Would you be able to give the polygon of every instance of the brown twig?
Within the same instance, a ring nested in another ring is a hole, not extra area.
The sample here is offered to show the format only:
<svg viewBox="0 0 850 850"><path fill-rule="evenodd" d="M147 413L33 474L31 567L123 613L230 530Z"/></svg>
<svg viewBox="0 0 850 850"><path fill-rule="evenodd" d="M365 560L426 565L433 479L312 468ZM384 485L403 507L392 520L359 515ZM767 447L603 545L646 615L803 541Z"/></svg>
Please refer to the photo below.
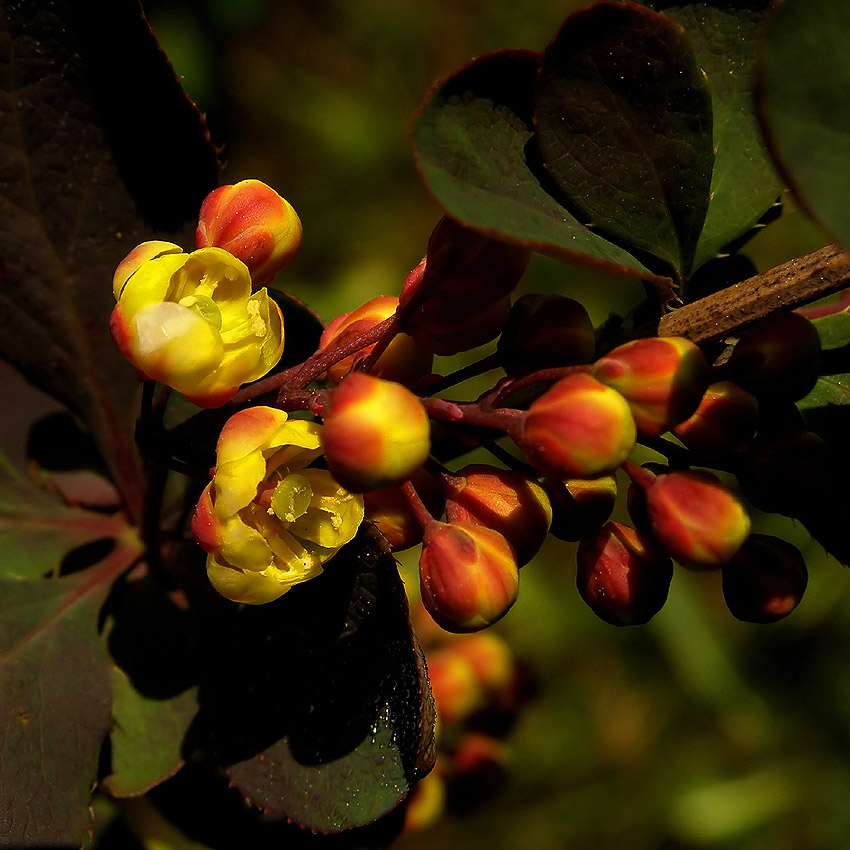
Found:
<svg viewBox="0 0 850 850"><path fill-rule="evenodd" d="M658 326L658 334L665 336L684 336L698 344L711 343L733 333L743 326L776 310L794 308L850 286L850 254L837 245L832 244L740 282L700 300L681 307L662 317Z"/></svg>

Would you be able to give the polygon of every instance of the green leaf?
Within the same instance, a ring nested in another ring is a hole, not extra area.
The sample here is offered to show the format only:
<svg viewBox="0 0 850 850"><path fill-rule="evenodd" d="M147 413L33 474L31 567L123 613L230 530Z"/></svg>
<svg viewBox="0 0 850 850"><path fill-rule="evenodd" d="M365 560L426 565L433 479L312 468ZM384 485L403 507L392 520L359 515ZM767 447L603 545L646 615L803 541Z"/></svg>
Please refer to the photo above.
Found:
<svg viewBox="0 0 850 850"><path fill-rule="evenodd" d="M850 314L843 312L832 313L811 320L815 326L820 337L822 351L831 351L850 346Z"/></svg>
<svg viewBox="0 0 850 850"><path fill-rule="evenodd" d="M200 710L186 743L189 756L227 764L230 780L252 803L317 832L337 832L373 822L396 806L433 763L433 707L420 652L410 627L405 594L395 563L380 534L366 526L358 538L328 562L322 575L294 588L283 599L265 606L245 607L232 612L230 623L217 618L213 627L219 642L210 645L209 669L199 691Z"/></svg>
<svg viewBox="0 0 850 850"><path fill-rule="evenodd" d="M53 494L40 489L22 477L0 455L0 548L3 554L0 560L0 578L38 578L57 568L65 555L70 551L89 542L117 536L127 529L122 521L97 513L68 507Z"/></svg>
<svg viewBox="0 0 850 850"><path fill-rule="evenodd" d="M91 823L89 808L90 792L97 775L99 751L110 724L110 688L108 656L98 631L98 616L112 579L130 564L137 552L129 547L118 547L101 565L63 579L31 581L0 578L0 757L0 844L13 847L78 846Z"/></svg>
<svg viewBox="0 0 850 850"><path fill-rule="evenodd" d="M113 697L113 729L111 734L112 772L105 781L105 785L113 796L124 797L140 795L175 773L184 764L181 750L184 735L198 709L197 690L192 688L172 698L160 699L145 696L135 688L127 675L118 668L113 668L111 677Z"/></svg>
<svg viewBox="0 0 850 850"><path fill-rule="evenodd" d="M563 200L535 160L539 157L534 144L532 129L532 99L539 54L521 50L505 50L482 56L435 86L415 116L411 132L415 157L424 182L447 214L473 229L570 261L591 264L616 273L655 277L635 256L587 229L563 205Z"/></svg>
<svg viewBox="0 0 850 850"><path fill-rule="evenodd" d="M846 203L850 192L850 50L850 4L824 0L784 0L770 17L760 57L760 99L761 115L771 149L783 174L802 203L844 247L850 246L850 206Z"/></svg>
<svg viewBox="0 0 850 850"><path fill-rule="evenodd" d="M535 127L544 162L554 180L590 224L620 242L653 254L673 268L680 280L689 273L708 207L713 161L711 94L685 34L665 16L631 3L600 2L569 17L543 56L535 96Z"/></svg>
<svg viewBox="0 0 850 850"><path fill-rule="evenodd" d="M0 6L0 50L6 58L0 78L0 235L0 355L19 368L30 381L67 405L86 422L110 467L132 516L139 517L143 488L131 435L138 383L133 368L120 357L109 336L108 323L112 306L111 280L114 267L136 243L155 236L157 228L172 230L195 215L205 193L216 186L217 161L198 110L188 101L134 0L88 4L62 0L20 0Z"/></svg>
<svg viewBox="0 0 850 850"><path fill-rule="evenodd" d="M711 184L711 201L696 251L694 270L718 254L725 246L752 230L781 194L782 186L763 144L759 125L754 114L753 83L756 49L768 0L751 0L742 3L708 2L683 3L658 2L650 4L665 14L686 32L702 70L706 73L712 98L715 160Z"/></svg>

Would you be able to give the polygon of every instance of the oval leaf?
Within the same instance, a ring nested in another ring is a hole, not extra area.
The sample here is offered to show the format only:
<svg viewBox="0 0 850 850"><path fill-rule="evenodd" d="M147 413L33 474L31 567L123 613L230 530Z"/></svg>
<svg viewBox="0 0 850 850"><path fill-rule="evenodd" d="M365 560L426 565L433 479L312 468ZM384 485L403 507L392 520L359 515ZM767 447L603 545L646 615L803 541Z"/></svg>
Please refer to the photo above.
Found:
<svg viewBox="0 0 850 850"><path fill-rule="evenodd" d="M635 256L587 229L565 208L549 178L533 161L537 155L532 136L532 99L539 54L523 50L505 50L482 56L435 86L412 121L411 134L415 157L423 180L446 213L466 225L494 237L509 240L538 251L575 262L598 265L611 272L655 278Z"/></svg>
<svg viewBox="0 0 850 850"><path fill-rule="evenodd" d="M771 149L781 170L802 203L839 242L850 248L850 206L846 203L850 192L850 50L850 4L824 0L784 0L770 18L761 56L760 110Z"/></svg>
<svg viewBox="0 0 850 850"><path fill-rule="evenodd" d="M569 17L543 56L535 97L535 126L544 161L555 182L591 225L623 243L649 252L671 266L681 281L689 272L708 208L713 161L711 94L685 34L663 15L631 3L602 2Z"/></svg>

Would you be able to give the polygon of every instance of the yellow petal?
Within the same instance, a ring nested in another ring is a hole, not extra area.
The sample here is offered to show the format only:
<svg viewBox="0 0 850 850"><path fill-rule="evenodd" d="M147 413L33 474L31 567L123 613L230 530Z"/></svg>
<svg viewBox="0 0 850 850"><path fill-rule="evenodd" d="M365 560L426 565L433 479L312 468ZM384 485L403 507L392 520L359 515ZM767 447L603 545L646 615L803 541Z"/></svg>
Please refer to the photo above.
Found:
<svg viewBox="0 0 850 850"><path fill-rule="evenodd" d="M256 529L246 524L239 516L235 516L222 523L221 534L221 544L218 553L222 560L234 567L249 571L260 572L268 568L273 562L272 551L266 538Z"/></svg>
<svg viewBox="0 0 850 850"><path fill-rule="evenodd" d="M238 459L258 449L263 450L278 444L278 437L288 418L284 411L265 406L258 406L248 408L233 415L222 428L217 444L217 455L219 466Z"/></svg>
<svg viewBox="0 0 850 850"><path fill-rule="evenodd" d="M281 584L273 575L254 572L244 572L221 562L215 555L209 555L207 561L207 574L212 585L220 594L233 601L248 604L265 604L278 598L290 589L290 585Z"/></svg>
<svg viewBox="0 0 850 850"><path fill-rule="evenodd" d="M315 543L324 548L337 549L349 542L355 536L364 516L363 496L357 496L343 489L326 470L316 469L306 469L301 473L308 481L313 491L313 497L310 508L300 517L289 524L288 528L291 533L300 538Z"/></svg>
<svg viewBox="0 0 850 850"><path fill-rule="evenodd" d="M264 457L258 449L249 454L226 463L219 463L214 474L216 496L215 507L217 515L221 518L231 517L251 503L257 495L258 489L266 474L266 465Z"/></svg>

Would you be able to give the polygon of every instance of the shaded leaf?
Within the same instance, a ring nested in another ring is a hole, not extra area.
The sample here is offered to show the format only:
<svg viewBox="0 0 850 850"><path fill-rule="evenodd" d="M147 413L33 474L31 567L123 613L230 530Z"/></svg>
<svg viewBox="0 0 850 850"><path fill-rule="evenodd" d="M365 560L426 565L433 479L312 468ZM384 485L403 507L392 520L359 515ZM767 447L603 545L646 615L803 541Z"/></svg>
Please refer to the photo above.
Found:
<svg viewBox="0 0 850 850"><path fill-rule="evenodd" d="M697 61L707 76L712 99L715 160L711 183L711 201L696 251L694 269L715 256L727 245L752 229L780 195L782 186L763 144L760 127L754 113L753 80L757 42L769 0L750 0L734 4L723 2L698 2L692 3L658 2L650 4L684 29L695 52Z"/></svg>
<svg viewBox="0 0 850 850"><path fill-rule="evenodd" d="M139 470L131 437L138 383L133 369L118 355L107 331L112 304L111 283L113 268L136 243L153 236L155 228L172 228L196 214L202 198L217 182L216 157L199 114L186 97L134 0L103 0L82 4L66 0L6 0L0 7L0 54L7 58L0 69L0 352L32 382L69 406L84 420L98 443L133 516L139 515L142 496Z"/></svg>
<svg viewBox="0 0 850 850"><path fill-rule="evenodd" d="M127 675L118 668L113 668L111 678L113 698L113 728L111 734L112 772L104 782L111 794L121 797L140 795L175 773L184 764L181 750L185 733L198 709L196 688L190 689L170 699L159 699L147 697L137 691Z"/></svg>
<svg viewBox="0 0 850 850"><path fill-rule="evenodd" d="M137 551L122 545L97 567L62 579L33 581L0 579L0 811L0 845L17 847L78 846L86 829L90 827L89 798L97 773L99 750L110 724L110 689L108 656L98 632L98 615L112 579L135 559Z"/></svg>
<svg viewBox="0 0 850 850"><path fill-rule="evenodd" d="M850 314L843 312L838 312L811 319L820 337L822 351L831 351L850 346Z"/></svg>
<svg viewBox="0 0 850 850"><path fill-rule="evenodd" d="M535 250L575 262L594 264L616 273L655 277L636 257L584 227L563 204L563 198L536 162L538 156L532 133L532 99L539 54L522 50L507 50L481 56L434 87L413 120L411 135L417 164L424 181L447 215L487 235L513 241Z"/></svg>
<svg viewBox="0 0 850 850"><path fill-rule="evenodd" d="M535 96L535 128L545 164L558 186L593 226L624 244L649 252L671 266L681 280L689 273L708 207L713 161L711 94L686 37L667 17L631 3L602 2L569 17L543 55Z"/></svg>
<svg viewBox="0 0 850 850"><path fill-rule="evenodd" d="M93 541L117 536L127 528L120 520L101 514L68 507L53 494L40 489L22 477L0 455L0 578L37 578L57 569L64 556L70 551Z"/></svg>
<svg viewBox="0 0 850 850"><path fill-rule="evenodd" d="M850 208L846 202L850 189L850 52L846 49L850 39L850 5L829 0L784 0L770 17L760 57L760 111L769 145L779 167L800 201L836 239L846 247L850 246Z"/></svg>
<svg viewBox="0 0 850 850"><path fill-rule="evenodd" d="M336 832L372 822L396 806L433 763L433 707L420 653L411 631L404 588L383 538L369 526L327 564L322 575L296 587L276 603L230 611L230 622L215 618L218 642L210 645L210 666L199 693L200 711L186 742L191 756L230 765L228 774L235 785L252 803L318 832Z"/></svg>

